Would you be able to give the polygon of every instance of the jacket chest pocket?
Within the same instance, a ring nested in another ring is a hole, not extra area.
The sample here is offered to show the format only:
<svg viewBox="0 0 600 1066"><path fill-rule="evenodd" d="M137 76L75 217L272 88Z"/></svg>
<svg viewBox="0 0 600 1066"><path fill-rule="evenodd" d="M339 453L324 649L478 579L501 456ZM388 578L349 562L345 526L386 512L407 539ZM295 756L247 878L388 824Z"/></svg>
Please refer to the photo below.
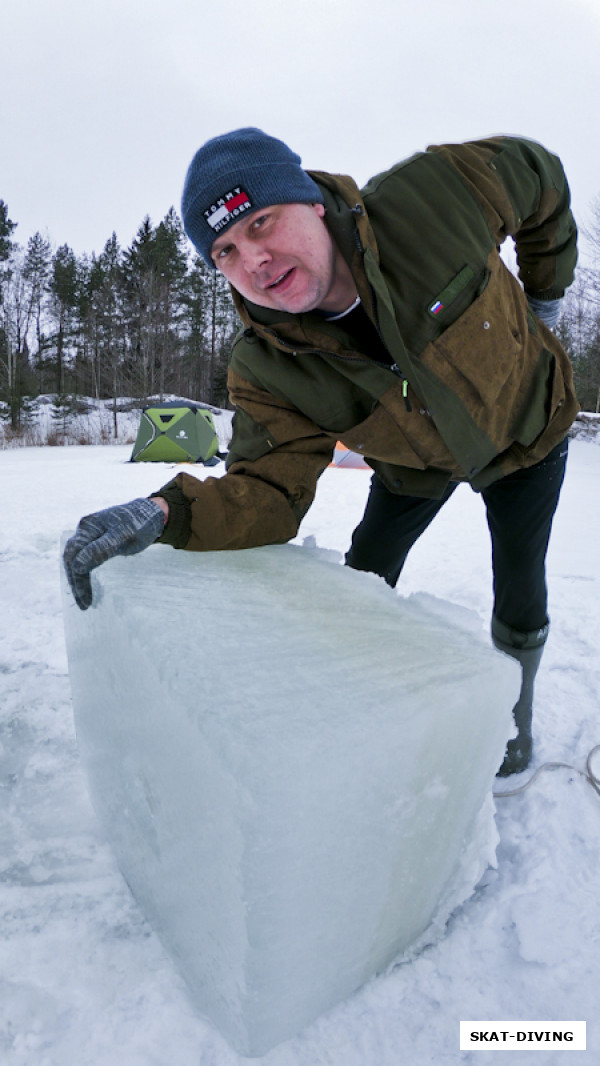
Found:
<svg viewBox="0 0 600 1066"><path fill-rule="evenodd" d="M500 271L494 271L486 289L441 336L424 350L422 360L461 400L473 420L498 446L507 446L508 431L527 385L530 374L531 349L528 327L526 302L517 283L502 266Z"/></svg>

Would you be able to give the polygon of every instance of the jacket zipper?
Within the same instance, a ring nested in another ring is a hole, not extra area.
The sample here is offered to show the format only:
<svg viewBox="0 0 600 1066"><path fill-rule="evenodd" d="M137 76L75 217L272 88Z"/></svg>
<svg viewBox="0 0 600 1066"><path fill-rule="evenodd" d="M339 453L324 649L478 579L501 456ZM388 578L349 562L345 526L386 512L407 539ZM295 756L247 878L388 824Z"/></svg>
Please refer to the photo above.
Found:
<svg viewBox="0 0 600 1066"><path fill-rule="evenodd" d="M402 384L402 394L407 412L412 412L412 407L408 394L408 380L401 369L395 361L390 365L374 361L381 366L392 371L396 376L400 377ZM374 324L383 347L387 349L376 314L376 302L374 290L370 281L368 281L374 313ZM364 251L358 230L355 226L354 233L355 242L360 255L363 256ZM351 209L352 213L360 217L364 213L361 204L357 204Z"/></svg>
<svg viewBox="0 0 600 1066"><path fill-rule="evenodd" d="M402 393L406 411L410 413L412 410L412 406L408 394L408 387L409 383L408 380L395 362L391 367L392 372L393 372L401 378L402 386Z"/></svg>

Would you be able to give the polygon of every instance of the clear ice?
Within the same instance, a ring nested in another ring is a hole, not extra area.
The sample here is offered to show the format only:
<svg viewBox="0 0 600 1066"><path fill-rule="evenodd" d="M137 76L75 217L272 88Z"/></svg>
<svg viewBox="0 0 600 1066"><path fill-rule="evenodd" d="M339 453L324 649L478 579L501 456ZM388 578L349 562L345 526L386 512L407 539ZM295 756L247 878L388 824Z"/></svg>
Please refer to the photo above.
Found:
<svg viewBox="0 0 600 1066"><path fill-rule="evenodd" d="M493 649L476 615L428 596L400 597L377 578L341 567L331 553L288 544L243 551L196 554L155 546L140 555L107 563L93 575L96 606L80 613L63 580L65 629L78 740L96 811L133 895L186 981L193 1003L241 1055L258 1056L290 1037L413 947L470 895L495 852L492 787L511 729L511 713L519 688L518 666Z"/></svg>

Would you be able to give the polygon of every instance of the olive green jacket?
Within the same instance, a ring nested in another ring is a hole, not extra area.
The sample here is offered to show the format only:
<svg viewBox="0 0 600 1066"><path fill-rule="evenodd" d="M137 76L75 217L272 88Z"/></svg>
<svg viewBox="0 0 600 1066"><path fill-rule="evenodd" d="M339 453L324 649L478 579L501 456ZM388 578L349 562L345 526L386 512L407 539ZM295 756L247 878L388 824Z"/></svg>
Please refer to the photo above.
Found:
<svg viewBox="0 0 600 1066"><path fill-rule="evenodd" d="M170 503L170 516L162 541L193 550L240 548L290 540L313 500L318 477L330 462L337 439L362 454L392 492L441 497L450 479L468 480L476 491L515 470L537 463L564 437L578 410L569 361L558 340L531 312L521 285L500 260L499 247L507 237L514 237L520 278L526 292L548 300L560 296L572 281L576 259L576 227L569 208L569 190L560 161L536 143L518 138L495 138L466 144L433 147L373 178L361 192L351 178L311 172L324 193L327 225L350 267L363 305L395 363L392 367L369 358L344 330L344 319L328 323L317 311L296 315L264 309L233 295L244 327L233 346L229 374L230 396L236 410L226 476L201 481L182 473L160 491Z"/></svg>

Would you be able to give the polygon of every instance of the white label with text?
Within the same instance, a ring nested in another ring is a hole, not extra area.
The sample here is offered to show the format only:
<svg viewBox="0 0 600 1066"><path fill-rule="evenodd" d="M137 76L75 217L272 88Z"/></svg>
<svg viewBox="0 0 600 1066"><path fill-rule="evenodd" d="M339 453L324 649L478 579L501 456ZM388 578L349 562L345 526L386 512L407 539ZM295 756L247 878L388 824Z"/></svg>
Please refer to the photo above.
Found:
<svg viewBox="0 0 600 1066"><path fill-rule="evenodd" d="M546 1050L550 1048L571 1051L586 1050L586 1021L501 1021L460 1021L460 1050Z"/></svg>

